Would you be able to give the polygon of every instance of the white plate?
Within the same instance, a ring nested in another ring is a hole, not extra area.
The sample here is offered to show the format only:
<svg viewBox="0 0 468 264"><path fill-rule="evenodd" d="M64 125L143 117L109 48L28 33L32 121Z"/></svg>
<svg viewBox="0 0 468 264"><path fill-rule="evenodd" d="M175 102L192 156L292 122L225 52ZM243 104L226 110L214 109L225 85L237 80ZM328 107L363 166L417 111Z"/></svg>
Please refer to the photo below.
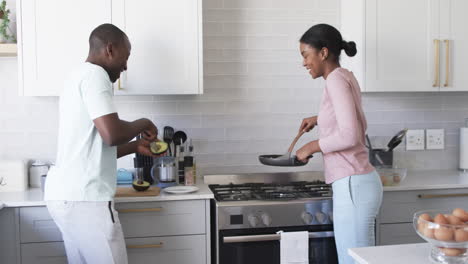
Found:
<svg viewBox="0 0 468 264"><path fill-rule="evenodd" d="M188 193L195 192L199 190L199 188L195 186L172 186L170 187L169 187L162 189L166 192L174 194L183 194Z"/></svg>

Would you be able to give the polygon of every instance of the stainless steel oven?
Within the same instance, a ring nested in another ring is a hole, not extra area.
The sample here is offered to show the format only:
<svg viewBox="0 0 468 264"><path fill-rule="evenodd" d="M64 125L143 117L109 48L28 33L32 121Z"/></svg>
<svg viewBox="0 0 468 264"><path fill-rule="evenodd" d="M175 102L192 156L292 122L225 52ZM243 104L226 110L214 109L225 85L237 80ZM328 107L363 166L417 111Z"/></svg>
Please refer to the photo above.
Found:
<svg viewBox="0 0 468 264"><path fill-rule="evenodd" d="M219 264L280 264L280 235L275 233L280 230L287 232L290 231L303 231L307 230L309 233L309 264L333 264L338 263L334 238L334 234L327 225L320 228L312 228L305 226L300 227L270 228L264 228L249 230L228 230L220 231L219 236Z"/></svg>
<svg viewBox="0 0 468 264"><path fill-rule="evenodd" d="M309 264L338 263L333 230L332 198L331 187L323 182L314 180L310 174L304 173L285 173L277 174L272 173L268 174L228 175L205 176L205 182L208 183L215 196L215 200L211 203L212 215L211 223L212 231L212 259L215 264L280 264L280 236L277 232L307 231L309 235Z"/></svg>

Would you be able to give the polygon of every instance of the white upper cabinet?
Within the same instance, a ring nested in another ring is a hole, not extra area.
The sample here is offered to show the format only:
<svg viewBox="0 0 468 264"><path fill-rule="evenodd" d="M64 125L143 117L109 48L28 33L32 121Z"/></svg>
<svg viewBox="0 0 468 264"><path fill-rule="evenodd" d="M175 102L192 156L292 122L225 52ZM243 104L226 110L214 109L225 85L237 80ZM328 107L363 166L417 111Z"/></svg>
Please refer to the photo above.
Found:
<svg viewBox="0 0 468 264"><path fill-rule="evenodd" d="M441 82L440 91L468 91L468 15L467 17L468 4L468 0L441 0L440 4L441 8L441 17L445 18L441 20L440 29L441 51Z"/></svg>
<svg viewBox="0 0 468 264"><path fill-rule="evenodd" d="M468 7L468 0L414 0L410 1L402 0L343 0L341 4L342 10L341 31L345 40L356 40L358 51L357 56L349 59L343 56L343 66L351 69L357 77L363 91L370 92L403 92L426 91L455 91L468 90L468 79L467 74L463 75L465 59L468 54L462 47L468 44L468 30L466 26L468 19L463 13Z"/></svg>
<svg viewBox="0 0 468 264"><path fill-rule="evenodd" d="M87 59L89 45L88 40L91 31L98 25L111 22L111 0L106 0L18 0L18 33L19 89L20 95L33 96L55 96L60 94L64 81L72 69Z"/></svg>
<svg viewBox="0 0 468 264"><path fill-rule="evenodd" d="M59 95L66 77L75 66L86 60L88 49L88 39L91 32L95 27L103 23L113 23L126 32L132 44L132 49L128 64L128 71L123 73L121 79L115 85L115 94L122 95L167 94L199 94L203 93L202 35L201 0L141 0L137 1L121 0L83 0L79 1L65 0L18 0L18 21L20 94L31 96L55 96Z"/></svg>
<svg viewBox="0 0 468 264"><path fill-rule="evenodd" d="M131 54L128 63L128 70L122 74L121 80L115 84L115 94L120 95L151 94L202 94L203 67L202 62L202 19L201 0L113 0L113 23L126 32L132 45Z"/></svg>

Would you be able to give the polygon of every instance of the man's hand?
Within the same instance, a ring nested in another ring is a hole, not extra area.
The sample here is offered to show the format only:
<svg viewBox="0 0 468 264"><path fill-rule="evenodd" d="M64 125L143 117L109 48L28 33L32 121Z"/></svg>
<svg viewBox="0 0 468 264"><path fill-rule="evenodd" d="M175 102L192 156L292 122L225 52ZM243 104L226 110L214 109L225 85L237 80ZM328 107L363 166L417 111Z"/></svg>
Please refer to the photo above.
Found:
<svg viewBox="0 0 468 264"><path fill-rule="evenodd" d="M144 139L145 139L150 142L156 141L157 139L158 134L158 130L156 126L155 126L153 122L148 119L148 125L147 129L144 130L142 134Z"/></svg>
<svg viewBox="0 0 468 264"><path fill-rule="evenodd" d="M303 131L308 132L312 129L317 125L317 116L312 116L314 117L304 118L300 126L299 131Z"/></svg>
<svg viewBox="0 0 468 264"><path fill-rule="evenodd" d="M157 157L163 156L166 153L163 153L156 155L151 152L150 147L150 141L147 140L145 139L138 139L140 140L136 140L136 148L135 152L146 156ZM151 141L151 142L155 142L153 141Z"/></svg>

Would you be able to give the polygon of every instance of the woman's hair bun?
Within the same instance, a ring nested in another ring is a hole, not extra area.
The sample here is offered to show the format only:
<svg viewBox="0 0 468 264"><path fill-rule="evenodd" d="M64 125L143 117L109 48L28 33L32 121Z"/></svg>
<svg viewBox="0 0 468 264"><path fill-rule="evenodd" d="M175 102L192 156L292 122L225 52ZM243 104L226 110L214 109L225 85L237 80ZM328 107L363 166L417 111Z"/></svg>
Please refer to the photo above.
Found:
<svg viewBox="0 0 468 264"><path fill-rule="evenodd" d="M346 41L342 41L342 48L349 57L352 57L356 55L357 51L355 42L351 41L347 42Z"/></svg>

